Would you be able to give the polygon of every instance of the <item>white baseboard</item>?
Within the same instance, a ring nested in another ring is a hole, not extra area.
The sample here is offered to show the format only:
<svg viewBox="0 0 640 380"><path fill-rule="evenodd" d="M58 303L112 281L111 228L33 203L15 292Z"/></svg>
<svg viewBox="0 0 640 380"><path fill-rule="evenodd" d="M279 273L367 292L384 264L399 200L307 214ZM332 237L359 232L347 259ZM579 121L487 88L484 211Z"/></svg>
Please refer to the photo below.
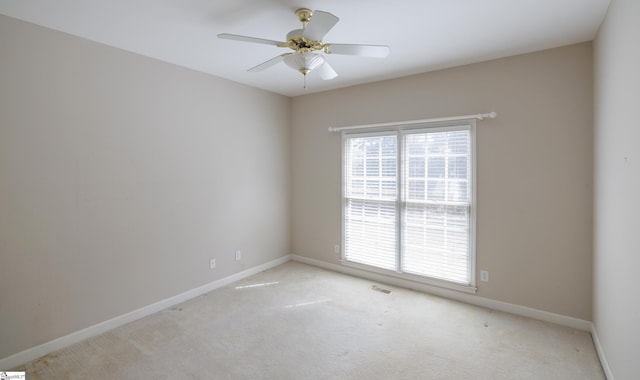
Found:
<svg viewBox="0 0 640 380"><path fill-rule="evenodd" d="M0 370L8 370L41 357L55 351L85 340L157 312L177 305L204 294L242 279L272 268L291 260L291 255L286 255L266 263L243 271L166 299L75 332L6 357L0 360Z"/></svg>
<svg viewBox="0 0 640 380"><path fill-rule="evenodd" d="M599 340L595 326L592 322L572 317L499 301L429 285L358 269L353 267L340 265L297 255L291 253L292 260L330 270L370 280L419 291L491 309L552 323L591 333L595 348L607 380L615 380L612 373Z"/></svg>
<svg viewBox="0 0 640 380"><path fill-rule="evenodd" d="M247 277L272 268L292 260L322 268L396 286L407 288L487 308L544 321L585 331L591 332L597 352L607 379L613 380L611 372L601 347L594 327L591 322L575 318L499 301L424 284L322 261L297 255L290 254L202 286L100 323L9 356L0 360L0 370L7 370L39 358L52 352L69 346L157 312L177 305L194 298Z"/></svg>
<svg viewBox="0 0 640 380"><path fill-rule="evenodd" d="M604 353L604 351L600 343L596 329L594 324L591 324L591 333L595 348L607 380L614 380L614 378Z"/></svg>
<svg viewBox="0 0 640 380"><path fill-rule="evenodd" d="M411 289L490 309L509 313L552 323L588 332L592 331L591 322L576 318L554 313L486 298L442 288L435 286L384 275L355 268L331 263L293 254L292 253L291 258L296 261L326 269L392 285Z"/></svg>

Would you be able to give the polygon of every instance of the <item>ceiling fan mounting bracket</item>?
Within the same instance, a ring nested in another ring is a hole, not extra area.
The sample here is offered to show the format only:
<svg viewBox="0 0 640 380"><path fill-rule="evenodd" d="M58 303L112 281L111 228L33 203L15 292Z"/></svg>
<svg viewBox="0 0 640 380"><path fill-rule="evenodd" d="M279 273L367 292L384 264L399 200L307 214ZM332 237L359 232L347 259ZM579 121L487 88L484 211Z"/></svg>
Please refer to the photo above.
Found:
<svg viewBox="0 0 640 380"><path fill-rule="evenodd" d="M303 24L303 28L305 28L308 22L311 20L313 13L310 9L305 8L301 8L297 10L296 9L295 13L298 18Z"/></svg>

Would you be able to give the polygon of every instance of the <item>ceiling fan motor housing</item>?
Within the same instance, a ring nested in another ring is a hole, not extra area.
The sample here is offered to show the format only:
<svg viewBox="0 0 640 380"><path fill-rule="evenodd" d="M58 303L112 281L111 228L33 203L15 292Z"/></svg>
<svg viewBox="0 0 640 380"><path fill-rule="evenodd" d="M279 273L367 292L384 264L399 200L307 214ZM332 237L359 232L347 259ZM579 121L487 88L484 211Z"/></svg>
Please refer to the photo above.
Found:
<svg viewBox="0 0 640 380"><path fill-rule="evenodd" d="M324 50L324 44L320 41L316 41L308 39L303 36L304 29L295 29L287 34L287 39L286 46L299 53L302 53L317 50Z"/></svg>

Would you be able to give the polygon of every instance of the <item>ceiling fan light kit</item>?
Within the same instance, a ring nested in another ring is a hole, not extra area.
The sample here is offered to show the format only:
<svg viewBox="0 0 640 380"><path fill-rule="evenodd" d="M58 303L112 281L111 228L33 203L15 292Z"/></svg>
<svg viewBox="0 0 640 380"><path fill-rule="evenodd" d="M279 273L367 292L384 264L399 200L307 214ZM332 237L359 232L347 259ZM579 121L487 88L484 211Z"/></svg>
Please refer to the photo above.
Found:
<svg viewBox="0 0 640 380"><path fill-rule="evenodd" d="M306 8L297 9L295 13L302 25L302 29L296 29L289 32L286 36L286 41L282 42L271 40L225 33L218 34L218 38L272 45L293 50L295 52L282 54L249 69L250 72L259 72L283 61L287 65L303 74L306 88L306 75L316 69L322 79L327 80L335 78L337 74L325 59L324 54L339 54L383 58L389 54L389 47L381 45L339 44L323 43L322 39L340 19L329 12L317 11L313 12Z"/></svg>
<svg viewBox="0 0 640 380"><path fill-rule="evenodd" d="M319 54L308 51L303 53L294 54L290 54L284 57L284 62L289 66L305 75L322 65L324 61L323 57Z"/></svg>

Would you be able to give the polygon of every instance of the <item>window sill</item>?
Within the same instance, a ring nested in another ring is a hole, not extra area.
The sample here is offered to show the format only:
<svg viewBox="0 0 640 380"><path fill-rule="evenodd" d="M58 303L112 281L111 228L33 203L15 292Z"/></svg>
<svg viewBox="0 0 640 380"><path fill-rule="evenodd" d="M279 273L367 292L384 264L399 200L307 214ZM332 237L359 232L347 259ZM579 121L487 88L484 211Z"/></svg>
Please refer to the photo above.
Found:
<svg viewBox="0 0 640 380"><path fill-rule="evenodd" d="M465 285L438 279L425 277L392 271L378 268L345 260L344 259L340 261L341 265L363 271L391 277L405 281L447 289L472 294L476 294L477 290L477 287L470 285Z"/></svg>

